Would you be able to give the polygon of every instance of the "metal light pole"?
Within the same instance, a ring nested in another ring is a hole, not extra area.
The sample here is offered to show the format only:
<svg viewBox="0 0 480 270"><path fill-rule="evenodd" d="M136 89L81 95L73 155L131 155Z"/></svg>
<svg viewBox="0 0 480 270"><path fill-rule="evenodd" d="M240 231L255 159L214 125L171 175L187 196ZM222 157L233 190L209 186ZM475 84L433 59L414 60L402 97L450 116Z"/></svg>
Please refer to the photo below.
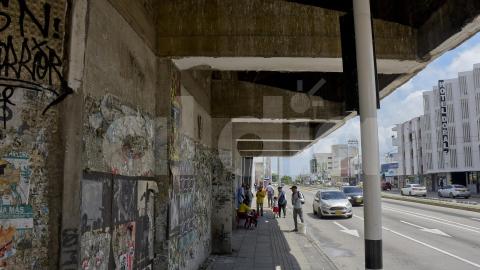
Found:
<svg viewBox="0 0 480 270"><path fill-rule="evenodd" d="M280 169L280 163L279 165L280 158L281 157L277 156L277 178L279 186L281 186Z"/></svg>
<svg viewBox="0 0 480 270"><path fill-rule="evenodd" d="M365 175L364 190L365 205L364 210L365 252L365 269L383 269L382 246L382 232L381 201L379 167L379 153L378 136L377 109L374 56L372 26L369 0L354 0L353 2L357 64L358 76L359 100L361 128L362 160Z"/></svg>

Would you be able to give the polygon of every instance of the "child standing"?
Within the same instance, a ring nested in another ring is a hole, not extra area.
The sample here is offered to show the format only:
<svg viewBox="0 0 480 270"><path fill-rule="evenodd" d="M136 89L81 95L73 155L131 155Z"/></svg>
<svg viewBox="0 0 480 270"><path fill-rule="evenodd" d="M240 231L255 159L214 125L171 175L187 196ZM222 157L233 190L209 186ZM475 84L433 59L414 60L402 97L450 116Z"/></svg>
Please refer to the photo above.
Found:
<svg viewBox="0 0 480 270"><path fill-rule="evenodd" d="M278 204L278 198L275 196L273 199L273 208L274 218L278 217L276 216L280 217L280 210Z"/></svg>

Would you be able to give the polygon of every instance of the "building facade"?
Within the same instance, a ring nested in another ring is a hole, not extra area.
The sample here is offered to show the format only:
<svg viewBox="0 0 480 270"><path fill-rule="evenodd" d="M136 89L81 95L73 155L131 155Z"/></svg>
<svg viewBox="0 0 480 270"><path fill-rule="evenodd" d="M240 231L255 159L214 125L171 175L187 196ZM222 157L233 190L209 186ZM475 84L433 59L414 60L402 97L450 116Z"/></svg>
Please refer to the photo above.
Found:
<svg viewBox="0 0 480 270"><path fill-rule="evenodd" d="M422 143L422 132L421 127L422 117L417 117L397 125L392 129L397 133L397 137L393 139L393 144L398 147L398 167L397 172L399 181L398 186L402 187L408 182L423 183L423 171L422 158L423 154Z"/></svg>
<svg viewBox="0 0 480 270"><path fill-rule="evenodd" d="M316 162L316 173L320 181L327 181L331 180L331 172L333 168L333 158L331 153L315 153L314 155Z"/></svg>
<svg viewBox="0 0 480 270"><path fill-rule="evenodd" d="M433 90L424 92L423 96L424 114L402 124L397 125L393 130L397 132L397 136L394 140L394 145L398 146L399 160L399 175L405 179L417 181L426 185L428 189L433 191L437 190L441 183L453 183L465 185L474 193L480 193L479 181L480 161L480 64L476 64L472 71L463 72L459 73L457 78L439 81L438 85L433 87Z"/></svg>
<svg viewBox="0 0 480 270"><path fill-rule="evenodd" d="M317 165L317 175L320 180L329 180L335 182L351 182L351 180L358 178L357 175L361 169L361 164L357 145L345 144L336 144L331 146L331 153L315 153L315 158Z"/></svg>

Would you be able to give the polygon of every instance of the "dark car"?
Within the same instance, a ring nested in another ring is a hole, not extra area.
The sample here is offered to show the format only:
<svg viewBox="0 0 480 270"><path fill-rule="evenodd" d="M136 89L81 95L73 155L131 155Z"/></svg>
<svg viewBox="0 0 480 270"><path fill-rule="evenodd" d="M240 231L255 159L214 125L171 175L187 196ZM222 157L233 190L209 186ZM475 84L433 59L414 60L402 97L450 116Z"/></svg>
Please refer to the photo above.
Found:
<svg viewBox="0 0 480 270"><path fill-rule="evenodd" d="M382 181L381 186L381 187L383 191L390 190L392 189L392 186L390 182Z"/></svg>
<svg viewBox="0 0 480 270"><path fill-rule="evenodd" d="M350 201L352 205L359 205L363 204L364 200L363 199L363 191L360 187L356 186L343 186L341 189L347 197L349 201Z"/></svg>

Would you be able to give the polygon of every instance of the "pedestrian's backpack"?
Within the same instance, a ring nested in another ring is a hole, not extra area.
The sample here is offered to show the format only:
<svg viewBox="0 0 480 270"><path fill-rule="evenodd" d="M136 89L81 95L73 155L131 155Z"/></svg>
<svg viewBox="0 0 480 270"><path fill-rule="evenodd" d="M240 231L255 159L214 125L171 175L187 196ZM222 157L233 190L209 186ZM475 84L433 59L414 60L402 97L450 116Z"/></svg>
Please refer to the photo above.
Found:
<svg viewBox="0 0 480 270"><path fill-rule="evenodd" d="M302 192L298 191L299 193L299 198L301 202L301 204L305 204L305 201L304 196Z"/></svg>
<svg viewBox="0 0 480 270"><path fill-rule="evenodd" d="M278 204L281 205L285 205L287 202L285 197L285 193L282 191L279 196L278 200Z"/></svg>

